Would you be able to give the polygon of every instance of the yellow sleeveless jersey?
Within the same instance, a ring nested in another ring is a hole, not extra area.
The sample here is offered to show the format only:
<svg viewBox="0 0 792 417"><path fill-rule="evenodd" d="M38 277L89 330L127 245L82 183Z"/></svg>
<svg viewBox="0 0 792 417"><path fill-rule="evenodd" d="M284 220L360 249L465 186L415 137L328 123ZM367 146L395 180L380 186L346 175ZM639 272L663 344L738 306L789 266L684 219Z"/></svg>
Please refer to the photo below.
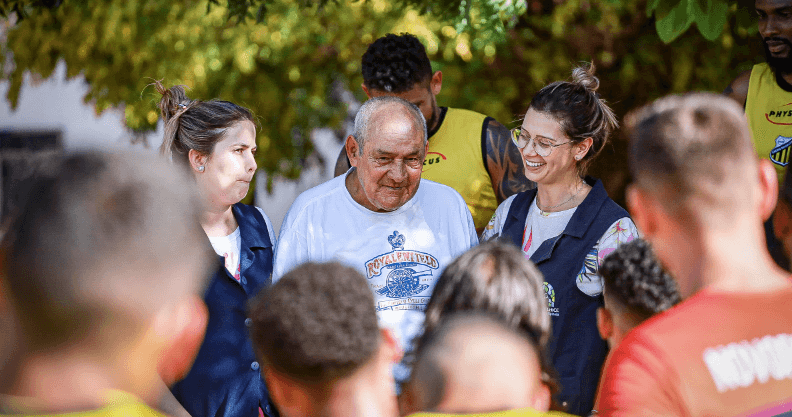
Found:
<svg viewBox="0 0 792 417"><path fill-rule="evenodd" d="M770 159L774 165L781 185L784 175L792 151L792 92L786 91L779 86L773 72L766 63L754 65L751 73L745 109L752 135L755 148L760 157Z"/></svg>
<svg viewBox="0 0 792 417"><path fill-rule="evenodd" d="M439 129L428 141L428 150L422 173L422 178L437 182L451 187L462 195L472 215L476 229L484 229L498 205L489 174L485 166L482 145L483 126L486 116L469 110L448 108Z"/></svg>

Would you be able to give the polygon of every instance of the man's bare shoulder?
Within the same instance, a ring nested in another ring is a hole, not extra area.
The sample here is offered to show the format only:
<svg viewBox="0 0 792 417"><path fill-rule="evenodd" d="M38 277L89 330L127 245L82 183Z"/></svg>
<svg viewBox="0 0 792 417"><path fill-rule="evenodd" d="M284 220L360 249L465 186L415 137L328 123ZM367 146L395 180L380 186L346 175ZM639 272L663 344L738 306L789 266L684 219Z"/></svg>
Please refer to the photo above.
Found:
<svg viewBox="0 0 792 417"><path fill-rule="evenodd" d="M741 106L745 106L748 93L751 70L746 70L737 76L726 88L723 93L725 95L737 101Z"/></svg>

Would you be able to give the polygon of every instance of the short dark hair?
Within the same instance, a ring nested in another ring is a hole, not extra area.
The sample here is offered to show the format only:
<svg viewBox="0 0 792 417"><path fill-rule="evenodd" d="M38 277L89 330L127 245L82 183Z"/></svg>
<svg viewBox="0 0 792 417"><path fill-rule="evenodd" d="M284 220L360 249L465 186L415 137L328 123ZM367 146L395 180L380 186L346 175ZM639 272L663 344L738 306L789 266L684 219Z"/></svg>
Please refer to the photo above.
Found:
<svg viewBox="0 0 792 417"><path fill-rule="evenodd" d="M155 89L162 95L159 106L165 126L164 138L159 152L171 159L184 163L188 162L188 152L193 149L202 155L211 155L216 143L222 140L227 129L239 122L248 121L255 123L252 113L246 108L230 102L219 100L201 101L188 98L183 86L179 85L167 89L158 81L154 81Z"/></svg>
<svg viewBox="0 0 792 417"><path fill-rule="evenodd" d="M403 33L399 35L389 34L374 41L362 56L362 72L365 86L370 89L393 93L401 93L412 89L419 83L427 81L432 75L431 65L423 45L413 34Z"/></svg>
<svg viewBox="0 0 792 417"><path fill-rule="evenodd" d="M629 167L636 186L651 192L664 194L660 200L665 207L673 211L680 208L695 212L713 208L729 215L740 201L742 193L747 192L734 182L747 177L744 170L756 162L750 131L744 111L735 101L721 95L710 93L690 93L685 95L667 96L628 114L625 120L625 130L629 140ZM695 196L695 203L683 205L684 201Z"/></svg>
<svg viewBox="0 0 792 417"><path fill-rule="evenodd" d="M354 269L335 263L305 263L289 272L267 290L263 291L250 302L250 316L252 320L251 337L256 351L262 363L285 376L309 386L320 386L350 375L371 359L379 346L380 336L373 295L365 278Z"/></svg>
<svg viewBox="0 0 792 417"><path fill-rule="evenodd" d="M467 332L463 338L482 336L482 329L484 334L479 340L496 345L508 342L515 342L527 348L525 353L536 355L537 360L541 364L541 349L537 340L521 330L502 321L499 317L484 311L454 312L442 318L436 327L427 332L415 355L416 360L408 387L416 396L418 410L436 410L446 395L447 386L451 383L462 381L449 381L448 376L456 366L448 364L454 363L464 366L477 366L482 364L458 364L461 358L453 357L462 353L465 349L460 348L458 341L460 332Z"/></svg>
<svg viewBox="0 0 792 417"><path fill-rule="evenodd" d="M682 301L676 283L657 260L649 244L644 239L637 239L621 245L604 259L599 271L604 283L606 297L625 308L639 320L636 325L656 314L664 311Z"/></svg>
<svg viewBox="0 0 792 417"><path fill-rule="evenodd" d="M197 295L207 276L195 276L193 282L165 278L177 268L199 265L208 266L210 249L199 223L200 204L191 181L182 169L154 156L127 151L123 154L85 151L73 154L57 155L29 180L20 210L11 222L0 244L0 261L4 278L29 349L46 350L83 343L97 345L135 335L147 316L169 299L191 292Z"/></svg>
<svg viewBox="0 0 792 417"><path fill-rule="evenodd" d="M786 169L782 184L779 185L779 195L780 199L784 201L788 205L792 208L792 169Z"/></svg>
<svg viewBox="0 0 792 417"><path fill-rule="evenodd" d="M593 160L600 152L607 142L609 136L619 126L616 116L597 91L600 83L598 78L594 74L595 68L592 63L588 67L578 67L572 70L572 81L558 81L545 86L532 98L529 108L541 113L548 114L559 123L567 137L574 143L578 143L590 137L593 141L591 148L578 164L578 170L583 174Z"/></svg>
<svg viewBox="0 0 792 417"><path fill-rule="evenodd" d="M543 370L545 382L552 391L556 390L555 378L556 374L549 360L543 352L551 334L551 326L543 289L544 278L542 274L530 260L514 245L500 240L493 240L476 246L461 255L445 268L436 284L425 312L424 333L416 340L416 351L422 345L444 317L452 313L465 312L475 312L492 314L514 328L519 329L534 339L542 349L540 360Z"/></svg>

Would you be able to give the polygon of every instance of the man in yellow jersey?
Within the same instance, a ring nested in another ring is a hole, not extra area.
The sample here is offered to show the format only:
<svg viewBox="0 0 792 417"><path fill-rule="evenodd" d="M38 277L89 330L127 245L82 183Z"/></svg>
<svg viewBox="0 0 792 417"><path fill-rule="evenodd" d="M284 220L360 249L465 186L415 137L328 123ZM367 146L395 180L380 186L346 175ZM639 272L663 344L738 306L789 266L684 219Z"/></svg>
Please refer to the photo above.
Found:
<svg viewBox="0 0 792 417"><path fill-rule="evenodd" d="M779 184L783 179L783 175L790 160L792 140L792 0L756 0L755 6L758 17L759 32L763 40L766 57L766 61L739 75L723 93L744 106L751 130L755 147L760 157L771 159L778 174Z"/></svg>
<svg viewBox="0 0 792 417"><path fill-rule="evenodd" d="M462 195L472 215L477 232L481 232L500 203L513 194L536 186L525 178L519 150L512 143L509 130L492 118L472 111L438 106L435 98L442 88L442 71L433 72L424 47L414 35L404 33L400 35L390 34L378 39L369 46L362 59L363 89L369 98L384 96L396 96L415 104L421 111L426 119L429 139L428 150L422 173L422 178L450 186ZM343 148L336 164L335 176L340 176L350 168L349 160Z"/></svg>
<svg viewBox="0 0 792 417"><path fill-rule="evenodd" d="M50 159L47 172L37 174L28 185L20 214L8 227L0 244L0 303L16 321L16 326L2 325L0 338L15 337L14 364L6 364L0 374L0 415L94 417L127 416L163 416L154 409L168 391L163 381L180 380L189 369L202 340L208 315L201 296L214 255L199 224L200 204L185 172L160 158L135 153L107 154L92 151Z"/></svg>
<svg viewBox="0 0 792 417"><path fill-rule="evenodd" d="M755 149L760 157L768 159L772 162L778 176L779 184L783 182L784 175L792 153L792 0L755 0L755 7L758 17L759 34L762 38L767 62L755 65L752 69L740 74L725 90L724 94L732 98L744 107L752 134ZM789 269L789 263L779 242L775 239L771 221L765 223L768 247L775 261L784 268Z"/></svg>

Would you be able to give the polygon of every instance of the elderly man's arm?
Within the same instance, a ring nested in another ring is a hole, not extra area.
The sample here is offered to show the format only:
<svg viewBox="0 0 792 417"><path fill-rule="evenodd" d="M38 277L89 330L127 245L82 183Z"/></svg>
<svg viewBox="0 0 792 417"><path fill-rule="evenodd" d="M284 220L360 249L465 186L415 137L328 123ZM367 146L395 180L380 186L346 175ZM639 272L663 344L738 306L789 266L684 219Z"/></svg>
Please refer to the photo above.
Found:
<svg viewBox="0 0 792 417"><path fill-rule="evenodd" d="M534 188L536 184L525 177L521 153L517 146L512 143L510 130L492 118L486 118L484 127L485 131L484 144L486 155L487 168L498 203L502 203L508 197L519 192Z"/></svg>

